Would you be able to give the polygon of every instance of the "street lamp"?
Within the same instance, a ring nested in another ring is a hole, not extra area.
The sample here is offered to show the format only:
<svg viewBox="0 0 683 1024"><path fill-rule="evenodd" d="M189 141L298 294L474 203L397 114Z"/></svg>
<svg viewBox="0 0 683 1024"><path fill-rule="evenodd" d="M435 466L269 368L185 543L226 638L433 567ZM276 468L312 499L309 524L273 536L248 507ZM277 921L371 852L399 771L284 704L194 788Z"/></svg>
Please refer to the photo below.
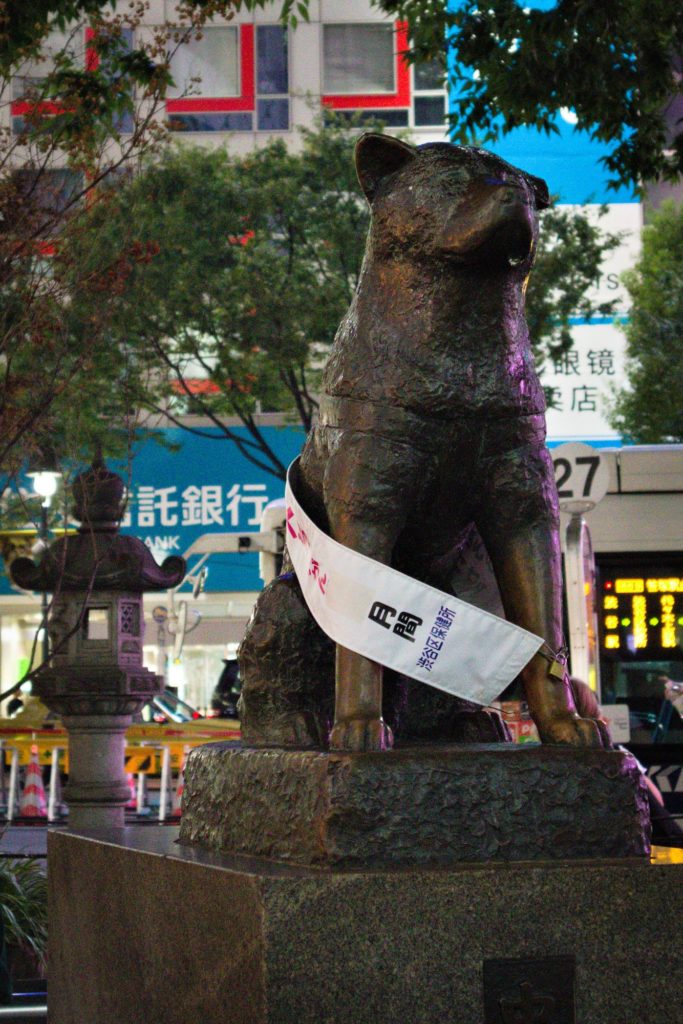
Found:
<svg viewBox="0 0 683 1024"><path fill-rule="evenodd" d="M35 493L42 498L39 535L44 550L47 546L49 533L48 528L48 511L62 475L57 466L56 459L53 452L45 452L33 463L26 475L32 480ZM47 618L48 600L47 591L43 589L41 597L42 645L42 662L46 663L49 656L49 640L47 628Z"/></svg>

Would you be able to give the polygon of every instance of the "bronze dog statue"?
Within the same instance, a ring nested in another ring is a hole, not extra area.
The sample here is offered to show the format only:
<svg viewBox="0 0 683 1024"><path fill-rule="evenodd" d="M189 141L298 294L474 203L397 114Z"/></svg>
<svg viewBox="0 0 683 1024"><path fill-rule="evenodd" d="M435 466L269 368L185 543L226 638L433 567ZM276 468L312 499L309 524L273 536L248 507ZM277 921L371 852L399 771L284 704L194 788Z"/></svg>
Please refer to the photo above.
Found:
<svg viewBox="0 0 683 1024"><path fill-rule="evenodd" d="M357 175L372 209L372 222L358 291L339 328L325 373L319 420L306 441L299 468L297 496L311 518L339 542L450 594L454 561L465 532L475 523L490 556L508 620L544 638L546 644L522 672L526 698L543 743L601 745L595 722L578 717L558 651L562 648L562 590L556 489L545 441L544 396L535 371L524 314L525 285L533 262L538 229L536 211L549 205L547 185L484 150L441 143L414 147L388 136L371 133L361 136L356 149ZM332 678L336 687L330 749L358 751L390 748L393 734L382 713L383 667L348 649L337 647L333 672L331 644L311 619L295 578L286 573L261 594L241 649L243 739L250 745L324 746L332 709Z"/></svg>

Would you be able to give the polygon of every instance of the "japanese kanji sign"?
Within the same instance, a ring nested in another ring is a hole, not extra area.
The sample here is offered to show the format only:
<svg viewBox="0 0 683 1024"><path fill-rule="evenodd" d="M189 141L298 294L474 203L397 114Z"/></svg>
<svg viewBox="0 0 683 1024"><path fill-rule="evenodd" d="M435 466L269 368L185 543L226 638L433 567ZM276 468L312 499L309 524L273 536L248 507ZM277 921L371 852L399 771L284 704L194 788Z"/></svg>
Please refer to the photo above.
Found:
<svg viewBox="0 0 683 1024"><path fill-rule="evenodd" d="M429 586L342 545L323 533L304 512L295 496L298 459L290 467L285 495L288 550L308 607L318 624L335 642L410 677L479 704L489 704L509 684L540 647L542 639L494 615Z"/></svg>
<svg viewBox="0 0 683 1024"><path fill-rule="evenodd" d="M548 438L553 441L583 440L607 443L618 440L619 434L609 421L609 410L614 400L614 392L625 385L625 335L614 323L572 325L572 347L545 362L540 375L548 403L547 420Z"/></svg>

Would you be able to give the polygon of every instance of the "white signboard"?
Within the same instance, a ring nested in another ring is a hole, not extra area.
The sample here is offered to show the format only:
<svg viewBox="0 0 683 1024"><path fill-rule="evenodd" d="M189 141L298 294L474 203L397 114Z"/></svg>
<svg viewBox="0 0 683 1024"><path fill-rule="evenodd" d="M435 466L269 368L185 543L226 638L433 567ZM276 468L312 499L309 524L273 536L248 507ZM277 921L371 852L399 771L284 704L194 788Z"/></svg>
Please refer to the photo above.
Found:
<svg viewBox="0 0 683 1024"><path fill-rule="evenodd" d="M544 387L550 389L546 417L548 438L553 441L586 440L605 442L619 440L619 435L608 421L609 409L614 400L614 392L626 384L625 369L626 338L622 331L612 323L600 324L579 324L572 328L573 347L553 361L547 360L541 372L541 381Z"/></svg>
<svg viewBox="0 0 683 1024"><path fill-rule="evenodd" d="M567 204L560 205L558 209L586 213L591 221L598 226L602 233L620 236L620 244L605 256L598 281L589 294L592 301L601 303L616 300L616 312L622 315L628 312L630 299L621 279L622 274L633 267L639 257L641 249L642 209L640 203L611 203L606 205L604 215L600 215L602 207L598 204L590 204L582 206L575 206Z"/></svg>
<svg viewBox="0 0 683 1024"><path fill-rule="evenodd" d="M629 707L625 704L613 704L601 706L600 711L601 715L607 722L610 733L615 743L626 743L630 741L630 728Z"/></svg>
<svg viewBox="0 0 683 1024"><path fill-rule="evenodd" d="M626 340L623 331L606 316L589 322L578 320L572 325L573 347L554 361L547 360L541 371L541 384L550 389L551 401L547 414L548 438L552 441L584 440L607 443L620 441L620 436L608 419L609 408L613 402L613 393L625 386L625 362ZM606 215L600 219L598 205L583 207L560 206L564 210L581 210L587 212L604 232L621 235L621 244L606 256L596 287L589 294L594 303L615 302L615 314L622 317L628 314L629 298L620 278L624 271L633 267L640 251L641 209L638 203L617 203L608 206Z"/></svg>

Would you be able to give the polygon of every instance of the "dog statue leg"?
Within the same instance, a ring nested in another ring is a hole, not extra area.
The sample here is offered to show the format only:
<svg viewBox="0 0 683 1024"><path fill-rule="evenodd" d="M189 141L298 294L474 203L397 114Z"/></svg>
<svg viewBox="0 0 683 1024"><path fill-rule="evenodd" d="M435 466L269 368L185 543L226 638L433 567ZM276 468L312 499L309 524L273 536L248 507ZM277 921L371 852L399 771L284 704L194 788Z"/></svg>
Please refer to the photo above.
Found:
<svg viewBox="0 0 683 1024"><path fill-rule="evenodd" d="M330 736L330 750L362 751L391 749L393 742L391 730L384 722L381 716L383 671L382 666L337 644L336 658L335 721Z"/></svg>
<svg viewBox="0 0 683 1024"><path fill-rule="evenodd" d="M550 652L558 652L562 645L561 593L562 585L559 551L547 523L541 522L508 536L490 531L491 535L484 539L495 570L507 619L543 638ZM555 667L555 674L551 674L552 658L538 653L521 672L530 712L543 743L582 746L601 746L600 734L596 723L577 714L566 672Z"/></svg>
<svg viewBox="0 0 683 1024"><path fill-rule="evenodd" d="M382 666L359 654L337 644L335 682L335 712L334 723L330 736L330 749L348 751L387 750L393 746L392 731L382 720ZM346 514L330 517L331 532L336 540L379 561L389 562L395 539L377 527L359 521Z"/></svg>

